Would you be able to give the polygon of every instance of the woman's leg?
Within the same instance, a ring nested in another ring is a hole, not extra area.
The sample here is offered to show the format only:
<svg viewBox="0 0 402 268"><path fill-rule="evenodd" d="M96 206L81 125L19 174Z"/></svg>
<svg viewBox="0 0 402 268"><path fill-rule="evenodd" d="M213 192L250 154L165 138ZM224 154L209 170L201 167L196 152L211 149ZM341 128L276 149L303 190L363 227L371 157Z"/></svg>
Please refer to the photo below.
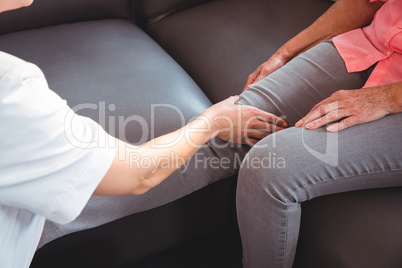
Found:
<svg viewBox="0 0 402 268"><path fill-rule="evenodd" d="M82 212L74 221L68 224L60 224L49 221L46 221L45 225L39 245L40 248L47 243L57 238L71 233L96 227L124 217L133 214L161 206L185 196L211 184L223 179L237 174L243 159L251 147L234 144L229 144L218 139L214 139L205 146L183 166L156 187L141 195L111 196L92 196ZM182 161L179 157L176 161Z"/></svg>
<svg viewBox="0 0 402 268"><path fill-rule="evenodd" d="M300 203L318 196L361 189L402 185L402 146L400 142L400 134L402 130L402 113L388 116L377 121L352 127L337 133L329 133L323 128L310 131L303 128L290 128L269 136L252 148L245 160L240 171L237 194L237 205L239 225L243 244L244 267L292 267L299 231L301 208ZM363 87L369 72L348 74L342 61L331 42L324 42L298 57L241 95L242 104L249 104L282 116L292 125L302 117L317 103L339 89L354 89Z"/></svg>
<svg viewBox="0 0 402 268"><path fill-rule="evenodd" d="M41 238L40 245L41 246L58 237L71 233L95 227L129 215L157 207L168 203L191 193L221 179L237 174L239 168L242 160L250 148L246 146L229 145L217 139L210 142L195 155L184 167L177 171L159 185L141 196L120 196L116 197L92 196L88 203L78 218L70 224L62 225L47 221ZM291 112L287 103L292 103L294 99L299 99L298 95L291 98L291 93L284 90L278 93L277 98L260 96L264 92L253 89L251 89L241 96L243 103L261 107L268 111L279 114L286 114L290 118L295 116L290 116ZM303 107L312 107L314 100L307 100L296 105ZM352 75L351 81L357 78L359 81L356 86L364 83L364 78L360 75ZM299 71L295 70L293 75L300 76ZM276 109L277 102L281 110ZM325 45L334 48L331 44ZM328 52L323 51L324 54Z"/></svg>
<svg viewBox="0 0 402 268"><path fill-rule="evenodd" d="M393 114L373 122L352 127L337 133L329 133L323 128L316 130L309 130L293 127L267 137L249 152L240 170L237 193L237 211L243 246L244 267L291 267L294 259L299 231L301 208L301 202L320 196L336 193L371 188L402 186L402 145L400 141L402 130L402 114Z"/></svg>
<svg viewBox="0 0 402 268"><path fill-rule="evenodd" d="M347 73L345 65L342 59L331 41L325 41L303 53L269 76L250 88L240 95L241 98L240 103L254 106L261 109L282 117L292 126L301 118L307 114L314 105L326 98L336 91L343 89L355 89L362 88L372 70L372 68L364 72L354 73Z"/></svg>

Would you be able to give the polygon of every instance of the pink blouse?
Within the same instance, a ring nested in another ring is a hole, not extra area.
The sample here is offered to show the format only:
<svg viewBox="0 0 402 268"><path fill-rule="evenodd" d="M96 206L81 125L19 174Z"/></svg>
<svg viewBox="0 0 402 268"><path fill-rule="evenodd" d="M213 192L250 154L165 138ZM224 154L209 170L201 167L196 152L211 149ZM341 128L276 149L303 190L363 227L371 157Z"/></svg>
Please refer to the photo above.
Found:
<svg viewBox="0 0 402 268"><path fill-rule="evenodd" d="M360 29L356 29L338 36L333 39L335 45L338 51L345 62L348 72L357 72L365 70L374 64L379 62L364 86L365 87L373 87L402 81L402 0L370 0L371 2L380 1L386 2L375 15L371 25Z"/></svg>

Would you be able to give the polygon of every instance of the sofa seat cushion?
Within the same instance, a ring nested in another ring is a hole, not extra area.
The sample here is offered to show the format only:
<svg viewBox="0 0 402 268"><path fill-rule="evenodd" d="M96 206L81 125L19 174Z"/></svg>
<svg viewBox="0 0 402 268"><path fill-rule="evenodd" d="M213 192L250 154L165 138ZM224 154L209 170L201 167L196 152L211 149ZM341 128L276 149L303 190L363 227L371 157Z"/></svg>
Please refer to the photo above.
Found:
<svg viewBox="0 0 402 268"><path fill-rule="evenodd" d="M205 95L181 67L150 38L132 23L128 21L116 19L84 22L54 26L33 30L23 31L4 35L0 35L0 50L11 54L38 65L43 71L49 83L49 87L67 101L70 106L78 109L77 113L90 117L101 124L110 134L132 143L141 143L153 137L178 129L192 117L199 114L211 104ZM163 106L152 107L159 104Z"/></svg>
<svg viewBox="0 0 402 268"><path fill-rule="evenodd" d="M184 70L149 37L136 26L128 21L122 20L100 20L54 26L33 30L23 31L0 36L0 50L37 64L43 71L49 83L49 87L65 99L71 107L79 108L77 112L82 115L90 117L101 124L107 132L131 143L141 143L152 138L177 129L193 117L198 115L211 104L209 100ZM140 196L102 197L92 197L79 217L71 223L64 226L47 221L40 246L58 237L74 232L98 226L114 220L170 202L193 192L213 182L213 178L201 178L195 182L184 183L177 179L172 182L166 182L153 189L154 195L150 191ZM157 202L148 201L155 195L159 196Z"/></svg>
<svg viewBox="0 0 402 268"><path fill-rule="evenodd" d="M286 0L278 1L256 0L216 0L177 12L158 21L145 29L190 75L213 102L218 102L228 96L241 93L247 78L259 65L265 61L284 43L310 24L330 6L330 2L322 0Z"/></svg>

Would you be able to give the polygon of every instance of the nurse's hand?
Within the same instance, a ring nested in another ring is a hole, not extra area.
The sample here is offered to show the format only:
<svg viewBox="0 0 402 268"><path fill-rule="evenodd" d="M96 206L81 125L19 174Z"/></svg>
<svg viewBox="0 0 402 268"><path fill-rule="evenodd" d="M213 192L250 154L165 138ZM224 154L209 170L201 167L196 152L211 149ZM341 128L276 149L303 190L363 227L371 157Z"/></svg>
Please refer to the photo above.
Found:
<svg viewBox="0 0 402 268"><path fill-rule="evenodd" d="M336 122L325 129L331 132L336 132L352 126L377 120L388 114L402 112L402 82L382 86L367 88L352 90L341 90L336 92L326 99L315 105L312 109L306 116L296 123L296 127L305 127L308 129L316 129L327 124Z"/></svg>
<svg viewBox="0 0 402 268"><path fill-rule="evenodd" d="M117 148L113 163L95 191L95 195L108 195L143 194L160 183L185 163L207 142L212 138L216 137L235 142L253 144L263 137L286 126L286 122L282 119L271 114L253 107L244 105L235 105L240 97L234 96L212 106L203 112L201 116L180 129L154 139L141 146L134 146L116 139Z"/></svg>
<svg viewBox="0 0 402 268"><path fill-rule="evenodd" d="M213 137L217 137L223 140L235 143L253 145L263 138L275 132L282 130L287 127L287 123L281 118L275 115L248 105L238 105L235 103L239 100L239 96L233 96L211 107L204 112L202 116L208 119L212 127Z"/></svg>

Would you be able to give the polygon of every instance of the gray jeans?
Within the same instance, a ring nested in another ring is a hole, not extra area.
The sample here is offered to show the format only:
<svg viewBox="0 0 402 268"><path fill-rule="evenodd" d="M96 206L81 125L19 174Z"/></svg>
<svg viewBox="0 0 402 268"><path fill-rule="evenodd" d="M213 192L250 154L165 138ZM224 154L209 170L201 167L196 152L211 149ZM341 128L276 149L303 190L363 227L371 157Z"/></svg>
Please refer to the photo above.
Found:
<svg viewBox="0 0 402 268"><path fill-rule="evenodd" d="M402 114L393 114L373 122L351 127L338 133L329 133L323 128L312 130L292 127L267 137L250 150L240 169L237 193L237 212L243 247L243 262L245 267L292 267L296 249L301 215L301 202L320 196L336 193L369 188L402 186L402 146L401 142L402 124ZM331 41L326 41L304 53L242 94L242 103L253 105L259 108L284 117L291 126L300 119L317 103L340 89L357 89L362 87L370 74L371 69L361 73L347 73L344 63Z"/></svg>
<svg viewBox="0 0 402 268"><path fill-rule="evenodd" d="M296 245L300 215L300 202L320 195L357 189L402 185L400 170L401 148L399 141L401 115L392 115L372 123L354 127L343 131L336 136L339 144L337 154L324 155L321 160L312 154L312 150L325 152L325 147L328 135L324 129L308 131L291 127L268 137L252 149L247 159L252 161L244 161L239 180L237 203L239 220L244 250L244 259L247 267L291 267ZM41 239L40 246L62 235L94 227L120 218L165 204L238 172L242 160L250 148L246 146L227 145L217 139L211 141L194 156L188 164L173 174L158 186L141 196L99 197L93 196L79 217L70 224L62 225L47 221ZM361 88L367 78L367 73L347 74L342 61L331 43L326 42L300 56L241 95L241 103L252 105L284 117L291 126L309 111L311 107L338 89ZM337 166L331 165L337 159Z"/></svg>

